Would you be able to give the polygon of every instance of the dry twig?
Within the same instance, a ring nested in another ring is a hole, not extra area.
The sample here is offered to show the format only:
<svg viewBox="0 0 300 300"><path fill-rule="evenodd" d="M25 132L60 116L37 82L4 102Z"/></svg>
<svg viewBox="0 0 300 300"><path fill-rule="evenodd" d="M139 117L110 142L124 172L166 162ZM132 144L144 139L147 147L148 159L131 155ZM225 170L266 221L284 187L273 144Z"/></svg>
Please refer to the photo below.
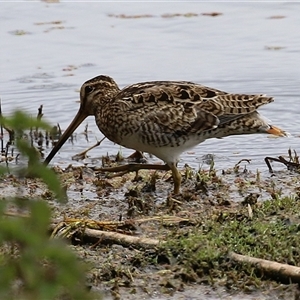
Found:
<svg viewBox="0 0 300 300"><path fill-rule="evenodd" d="M146 164L125 164L127 165L115 166L117 167L99 168L94 168L94 170L100 173L109 172L119 172L113 176L115 177L120 176L122 176L127 173L132 172L136 172L142 169L146 169L161 170L169 171L170 169L168 165L147 164Z"/></svg>
<svg viewBox="0 0 300 300"><path fill-rule="evenodd" d="M85 158L87 153L87 152L100 145L102 142L106 137L103 138L94 145L83 151L73 156L72 155L72 160L81 160Z"/></svg>
<svg viewBox="0 0 300 300"><path fill-rule="evenodd" d="M288 161L284 158L284 157L280 156L277 158L269 157L265 157L265 161L268 167L270 173L274 173L274 172L270 163L270 161L275 161L281 163L282 163L286 166L288 170L299 170L300 168L300 164L298 162Z"/></svg>
<svg viewBox="0 0 300 300"><path fill-rule="evenodd" d="M295 266L279 263L278 262L261 259L249 256L243 255L238 254L234 252L230 252L228 255L231 260L238 263L248 263L255 266L258 270L271 277L277 279L275 280L279 279L283 282L287 282L300 283L300 268Z"/></svg>

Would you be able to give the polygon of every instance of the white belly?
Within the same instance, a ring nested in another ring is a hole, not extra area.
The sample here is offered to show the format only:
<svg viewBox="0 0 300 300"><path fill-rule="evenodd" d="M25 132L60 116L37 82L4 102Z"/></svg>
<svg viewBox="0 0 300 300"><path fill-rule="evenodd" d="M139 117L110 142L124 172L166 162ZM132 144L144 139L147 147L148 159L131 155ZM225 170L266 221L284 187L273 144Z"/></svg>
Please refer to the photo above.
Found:
<svg viewBox="0 0 300 300"><path fill-rule="evenodd" d="M196 139L188 139L186 142L179 146L173 146L175 147L167 146L159 147L147 144L145 144L140 141L134 136L128 136L126 139L122 140L121 145L125 147L143 152L151 153L162 160L167 163L170 162L176 162L176 164L179 160L179 156L184 152L194 147L205 140L206 139L199 139L199 137L198 136L196 141Z"/></svg>

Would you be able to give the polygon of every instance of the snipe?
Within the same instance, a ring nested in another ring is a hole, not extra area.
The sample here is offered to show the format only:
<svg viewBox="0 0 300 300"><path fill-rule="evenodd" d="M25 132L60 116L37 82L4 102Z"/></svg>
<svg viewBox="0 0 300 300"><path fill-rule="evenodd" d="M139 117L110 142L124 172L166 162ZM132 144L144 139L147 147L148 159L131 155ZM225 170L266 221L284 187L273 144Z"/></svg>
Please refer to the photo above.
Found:
<svg viewBox="0 0 300 300"><path fill-rule="evenodd" d="M273 98L261 94L255 95L233 94L190 82L180 81L158 81L138 83L128 86L121 90L113 79L107 76L101 75L85 82L82 86L80 92L80 108L74 119L46 159L44 163L48 164L65 142L86 117L93 115L100 130L108 139L122 146L144 152L151 153L164 161L167 169L171 169L174 181L174 194L179 193L181 182L181 176L176 167L181 153L210 138L219 138L231 135L237 135L257 133L267 133L282 136L286 135L284 131L268 123L257 111L260 106L272 102Z"/></svg>

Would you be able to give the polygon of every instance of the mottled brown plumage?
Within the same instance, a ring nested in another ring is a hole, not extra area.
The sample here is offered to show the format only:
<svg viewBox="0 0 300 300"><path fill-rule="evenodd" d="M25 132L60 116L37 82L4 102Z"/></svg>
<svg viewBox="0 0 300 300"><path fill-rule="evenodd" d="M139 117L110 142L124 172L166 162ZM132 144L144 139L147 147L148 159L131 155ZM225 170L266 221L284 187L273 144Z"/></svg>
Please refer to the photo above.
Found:
<svg viewBox="0 0 300 300"><path fill-rule="evenodd" d="M93 115L100 130L107 138L116 143L125 147L154 154L168 165L172 171L174 182L174 192L179 193L181 177L176 167L180 154L209 138L252 133L270 133L284 136L285 132L278 128L269 124L257 111L260 106L272 102L274 98L263 95L232 94L190 82L180 81L159 81L138 83L128 86L121 91L112 78L101 75L85 82L82 86L80 92L81 105L79 111L71 124L44 162L49 163L52 158L71 134L87 116Z"/></svg>

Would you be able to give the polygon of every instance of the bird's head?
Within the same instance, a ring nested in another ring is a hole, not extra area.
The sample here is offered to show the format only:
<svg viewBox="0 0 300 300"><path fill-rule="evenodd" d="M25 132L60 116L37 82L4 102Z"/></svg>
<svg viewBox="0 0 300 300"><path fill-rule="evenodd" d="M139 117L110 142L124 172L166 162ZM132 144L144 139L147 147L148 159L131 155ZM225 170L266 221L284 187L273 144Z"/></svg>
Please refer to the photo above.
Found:
<svg viewBox="0 0 300 300"><path fill-rule="evenodd" d="M106 103L110 102L114 97L120 90L116 83L113 79L108 76L101 75L89 80L85 82L82 86L80 90L80 107L76 115L71 123L60 138L59 140L45 160L45 164L48 164L55 155L66 141L83 121L89 116L97 114L97 109Z"/></svg>
<svg viewBox="0 0 300 300"><path fill-rule="evenodd" d="M80 110L87 116L96 114L95 113L96 108L105 102L111 101L114 97L120 90L116 83L110 76L100 75L89 80L85 82L82 86L80 90Z"/></svg>

